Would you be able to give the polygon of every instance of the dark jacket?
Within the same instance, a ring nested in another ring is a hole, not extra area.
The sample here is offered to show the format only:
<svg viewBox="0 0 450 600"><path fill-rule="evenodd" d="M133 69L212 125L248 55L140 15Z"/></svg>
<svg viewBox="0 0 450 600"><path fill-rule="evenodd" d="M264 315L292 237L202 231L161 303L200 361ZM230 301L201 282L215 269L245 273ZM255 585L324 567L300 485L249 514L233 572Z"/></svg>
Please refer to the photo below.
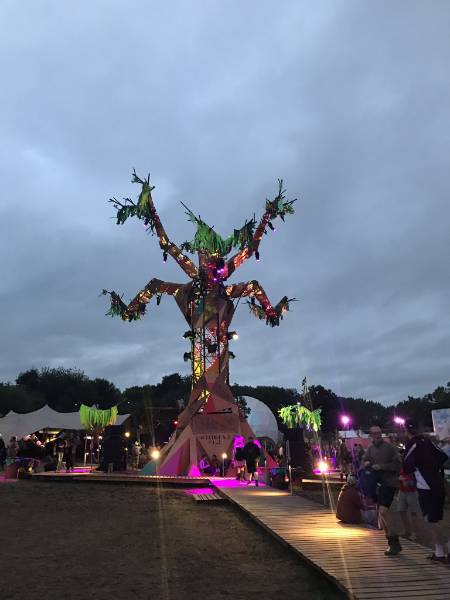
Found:
<svg viewBox="0 0 450 600"><path fill-rule="evenodd" d="M408 441L405 450L403 462L403 468L406 473L414 473L416 469L420 471L420 473L426 482L432 492L441 494L444 490L444 485L443 466L447 459L446 453L439 449L427 436L421 435L416 435Z"/></svg>
<svg viewBox="0 0 450 600"><path fill-rule="evenodd" d="M246 444L243 449L243 453L247 462L256 464L259 459L260 455L260 450L258 446L252 441Z"/></svg>

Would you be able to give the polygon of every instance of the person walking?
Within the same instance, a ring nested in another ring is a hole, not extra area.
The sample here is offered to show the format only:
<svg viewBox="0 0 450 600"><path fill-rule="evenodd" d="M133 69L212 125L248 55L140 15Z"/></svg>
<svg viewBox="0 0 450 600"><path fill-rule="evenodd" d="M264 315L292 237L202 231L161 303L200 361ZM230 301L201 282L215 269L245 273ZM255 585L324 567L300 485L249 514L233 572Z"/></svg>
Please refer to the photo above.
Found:
<svg viewBox="0 0 450 600"><path fill-rule="evenodd" d="M445 488L443 468L444 464L447 460L447 455L432 442L427 436L420 434L417 423L413 420L408 420L405 426L407 440L403 462L403 468L406 473L414 473L418 494L420 507L423 515L427 522L427 528L432 536L435 547L434 553L428 557L431 561L439 562L445 564L450 564L450 543L444 532L442 522L444 515Z"/></svg>
<svg viewBox="0 0 450 600"><path fill-rule="evenodd" d="M236 436L234 441L234 445L232 455L232 465L236 470L236 480L242 481L245 473L245 460L244 451L245 441L242 436Z"/></svg>
<svg viewBox="0 0 450 600"><path fill-rule="evenodd" d="M56 471L58 472L61 470L64 458L64 455L66 447L66 442L64 438L62 437L58 437L55 444L55 449L57 457L57 464Z"/></svg>
<svg viewBox="0 0 450 600"><path fill-rule="evenodd" d="M399 479L400 487L398 495L398 510L404 529L403 536L414 541L417 541L422 531L420 524L421 520L421 512L415 478L412 473L405 473L402 467Z"/></svg>
<svg viewBox="0 0 450 600"><path fill-rule="evenodd" d="M7 453L7 449L4 440L0 433L0 470L2 471L4 470L4 466L6 459Z"/></svg>
<svg viewBox="0 0 450 600"><path fill-rule="evenodd" d="M133 445L131 450L132 456L132 468L136 470L140 469L139 468L139 459L140 455L141 447L138 441L136 441Z"/></svg>
<svg viewBox="0 0 450 600"><path fill-rule="evenodd" d="M63 454L67 472L73 471L74 466L73 463L73 446L74 442L73 438L73 434L70 434L65 442L65 446Z"/></svg>
<svg viewBox="0 0 450 600"><path fill-rule="evenodd" d="M340 467L340 477L341 481L345 479L346 480L348 476L351 472L352 458L351 452L348 449L346 445L345 440L340 439L339 453Z"/></svg>
<svg viewBox="0 0 450 600"><path fill-rule="evenodd" d="M257 465L260 457L260 450L256 444L254 438L250 436L243 450L243 454L245 458L248 477L247 485L251 485L250 484L253 479L255 482L255 486L258 487L259 486Z"/></svg>
<svg viewBox="0 0 450 600"><path fill-rule="evenodd" d="M7 457L13 459L17 457L19 449L19 445L17 441L17 437L16 436L12 436L8 445L7 450Z"/></svg>
<svg viewBox="0 0 450 600"><path fill-rule="evenodd" d="M380 524L388 541L388 547L385 551L385 556L394 556L400 553L402 549L399 539L398 531L396 531L394 516L390 509L399 486L399 477L401 462L397 448L391 444L383 440L381 427L375 425L370 428L370 436L372 440L372 444L367 449L363 457L363 467L369 467L377 473L378 481L376 492L376 499Z"/></svg>

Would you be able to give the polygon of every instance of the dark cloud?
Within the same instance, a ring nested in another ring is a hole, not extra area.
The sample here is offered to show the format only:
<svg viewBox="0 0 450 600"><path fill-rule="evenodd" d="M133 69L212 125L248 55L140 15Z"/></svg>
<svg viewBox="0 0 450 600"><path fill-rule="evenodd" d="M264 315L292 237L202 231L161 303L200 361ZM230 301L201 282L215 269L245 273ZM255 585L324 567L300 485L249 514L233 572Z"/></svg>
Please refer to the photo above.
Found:
<svg viewBox="0 0 450 600"><path fill-rule="evenodd" d="M193 230L180 205L182 200L225 235L262 208L266 197L275 194L277 177L284 177L289 195L299 197L296 214L263 240L260 264L252 260L237 272L234 280L259 279L274 303L285 294L300 298L279 329L268 329L239 306L233 325L240 333L231 379L240 383L297 386L303 375L340 393L390 402L421 394L449 380L450 319L448 195L450 9L447 2L434 2L432 11L421 2L362 4L357 2L269 3L209 2L207 7L180 1L163 6L157 3L93 1L88 4L48 1L21 6L12 1L2 3L1 76L0 116L2 181L0 206L1 340L0 380L12 380L30 366L60 365L82 368L91 376L106 376L122 387L156 381L171 371L189 372L182 359L184 322L173 300L152 308L144 321L130 325L105 317L106 298L97 296L102 288L116 289L130 298L153 277L185 281L172 263L164 265L155 239L148 236L138 222L116 227L107 198L135 195L129 176L133 166L141 173L151 170L157 205L170 236L177 242L192 238Z"/></svg>

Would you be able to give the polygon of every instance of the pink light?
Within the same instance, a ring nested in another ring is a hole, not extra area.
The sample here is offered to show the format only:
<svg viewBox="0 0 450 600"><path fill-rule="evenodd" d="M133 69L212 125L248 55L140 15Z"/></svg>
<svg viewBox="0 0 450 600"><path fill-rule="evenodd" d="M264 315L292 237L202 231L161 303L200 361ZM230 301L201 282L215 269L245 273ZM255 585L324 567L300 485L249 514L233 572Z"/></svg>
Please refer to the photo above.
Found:
<svg viewBox="0 0 450 600"><path fill-rule="evenodd" d="M405 424L405 419L401 417L396 416L395 418L394 416L394 421L397 425L402 426L406 425Z"/></svg>
<svg viewBox="0 0 450 600"><path fill-rule="evenodd" d="M344 426L347 426L350 422L350 417L349 417L346 415L342 415L341 417L341 421Z"/></svg>
<svg viewBox="0 0 450 600"><path fill-rule="evenodd" d="M214 493L214 489L209 487L205 487L201 488L194 488L186 490L184 492L188 495L207 494L212 494Z"/></svg>
<svg viewBox="0 0 450 600"><path fill-rule="evenodd" d="M189 477L201 477L202 475L197 465L192 464L190 467L188 474Z"/></svg>

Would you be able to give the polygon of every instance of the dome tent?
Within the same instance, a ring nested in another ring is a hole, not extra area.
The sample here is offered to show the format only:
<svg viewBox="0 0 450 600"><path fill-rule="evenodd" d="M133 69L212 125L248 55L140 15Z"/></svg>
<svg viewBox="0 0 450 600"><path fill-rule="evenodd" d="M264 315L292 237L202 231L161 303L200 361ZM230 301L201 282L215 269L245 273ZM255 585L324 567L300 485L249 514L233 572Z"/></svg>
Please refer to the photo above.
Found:
<svg viewBox="0 0 450 600"><path fill-rule="evenodd" d="M255 398L247 396L243 396L250 411L247 421L257 437L266 437L271 439L275 444L278 443L280 434L279 433L277 421L271 409L263 402Z"/></svg>

